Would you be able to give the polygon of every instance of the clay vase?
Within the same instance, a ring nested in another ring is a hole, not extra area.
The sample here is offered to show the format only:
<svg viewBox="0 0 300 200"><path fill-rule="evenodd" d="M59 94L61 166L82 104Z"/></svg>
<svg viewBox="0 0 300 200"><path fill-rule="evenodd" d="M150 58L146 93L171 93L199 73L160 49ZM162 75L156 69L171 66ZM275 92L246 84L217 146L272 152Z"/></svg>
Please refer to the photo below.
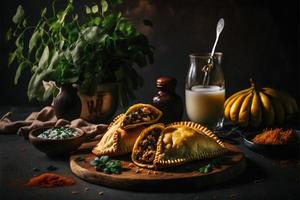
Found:
<svg viewBox="0 0 300 200"><path fill-rule="evenodd" d="M65 119L69 121L73 120L80 117L81 109L81 101L78 95L77 94L77 89L73 87L73 86L69 84L66 84L61 86L61 91L54 100L54 110L55 114L58 119Z"/></svg>
<svg viewBox="0 0 300 200"><path fill-rule="evenodd" d="M109 121L116 111L118 106L118 88L116 83L102 83L104 84L99 84L97 85L95 93L92 95L88 95L78 92L78 94L81 100L82 104L82 108L80 118L92 123L109 123Z"/></svg>
<svg viewBox="0 0 300 200"><path fill-rule="evenodd" d="M176 79L171 77L165 76L158 78L156 82L156 86L158 90L157 94L153 97L152 104L163 112L162 121L162 122L167 123L175 122L181 120L183 112L183 102L180 96L175 93L175 90L177 83Z"/></svg>

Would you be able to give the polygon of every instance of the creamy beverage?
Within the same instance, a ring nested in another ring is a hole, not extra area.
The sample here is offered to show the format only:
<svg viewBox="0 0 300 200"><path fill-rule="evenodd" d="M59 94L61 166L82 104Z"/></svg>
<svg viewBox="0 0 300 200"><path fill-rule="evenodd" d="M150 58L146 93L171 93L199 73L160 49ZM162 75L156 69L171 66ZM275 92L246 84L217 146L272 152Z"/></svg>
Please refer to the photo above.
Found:
<svg viewBox="0 0 300 200"><path fill-rule="evenodd" d="M186 108L187 114L190 120L210 127L216 126L216 125L222 117L223 113L223 107L225 99L225 89L218 86L210 86L204 87L201 85L196 85L191 88L191 90L186 89L185 93L186 99Z"/></svg>

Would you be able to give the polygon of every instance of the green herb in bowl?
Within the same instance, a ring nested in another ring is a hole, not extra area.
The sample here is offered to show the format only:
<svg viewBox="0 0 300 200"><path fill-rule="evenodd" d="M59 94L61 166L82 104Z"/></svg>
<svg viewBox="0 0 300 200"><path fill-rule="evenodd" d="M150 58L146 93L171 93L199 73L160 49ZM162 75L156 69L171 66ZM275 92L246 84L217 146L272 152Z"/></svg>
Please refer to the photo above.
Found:
<svg viewBox="0 0 300 200"><path fill-rule="evenodd" d="M61 127L59 128L51 128L44 131L37 136L37 138L48 139L54 139L52 140L59 139L65 139L75 137L80 135L80 133L73 129L71 128Z"/></svg>

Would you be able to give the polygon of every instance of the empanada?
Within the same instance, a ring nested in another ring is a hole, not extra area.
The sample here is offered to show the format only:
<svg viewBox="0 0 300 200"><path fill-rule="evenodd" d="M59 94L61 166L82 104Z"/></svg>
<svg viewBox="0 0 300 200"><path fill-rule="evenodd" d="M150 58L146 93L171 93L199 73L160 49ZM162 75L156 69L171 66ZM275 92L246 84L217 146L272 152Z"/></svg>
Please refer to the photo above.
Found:
<svg viewBox="0 0 300 200"><path fill-rule="evenodd" d="M124 130L120 127L125 115L123 114L119 114L113 121L109 126L107 131L103 136L99 143L93 148L92 153L93 153L98 156L106 155L111 156L117 156L127 154L131 152L135 142L137 138L142 131L145 127L144 126L140 126L133 129L128 130Z"/></svg>
<svg viewBox="0 0 300 200"><path fill-rule="evenodd" d="M149 104L143 104L139 103L141 104L136 104L130 107L125 114L125 116L122 123L121 124L121 128L125 130L137 127L141 125L146 125L153 124L159 121L159 120L162 116L162 112L160 110L153 106Z"/></svg>
<svg viewBox="0 0 300 200"><path fill-rule="evenodd" d="M132 153L132 159L135 164L141 167L152 168L159 168L175 166L192 161L211 158L219 156L223 154L227 151L224 146L224 145L211 131L197 123L189 122L175 122L164 127L162 124L155 124L143 130L143 131L138 138L134 146Z"/></svg>

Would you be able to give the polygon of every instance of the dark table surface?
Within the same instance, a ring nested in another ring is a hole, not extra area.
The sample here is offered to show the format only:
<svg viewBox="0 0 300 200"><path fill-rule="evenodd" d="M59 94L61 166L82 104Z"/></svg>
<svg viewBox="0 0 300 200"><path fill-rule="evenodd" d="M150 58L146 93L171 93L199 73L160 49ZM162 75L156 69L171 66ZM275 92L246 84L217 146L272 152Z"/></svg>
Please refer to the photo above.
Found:
<svg viewBox="0 0 300 200"><path fill-rule="evenodd" d="M177 191L155 192L138 192L118 190L88 183L80 179L73 175L69 167L68 159L56 159L50 158L37 150L26 140L15 134L0 135L0 200L4 200L25 199L23 200L38 199L44 200L51 199L83 199L87 200L92 199L117 199L122 200L141 199L145 200L150 199L154 199L158 200L169 199L175 200L180 199L203 199L207 200L212 199L282 199L286 200L293 199L300 199L300 162L299 155L295 158L287 160L272 159L253 152L240 143L238 145L245 154L247 159L247 167L244 173L238 177L228 182L216 186L194 191L182 191L180 184ZM75 178L77 182L74 186L53 188L49 189L37 188L29 188L24 185L28 179L43 172L46 172L49 165L57 167L56 173L67 176L71 176ZM38 110L38 108L24 107L7 107L1 106L0 111L1 115L9 111L13 111L15 119L24 119L32 110ZM32 168L37 168L41 170L40 172L35 172ZM100 196L99 192L104 192Z"/></svg>

